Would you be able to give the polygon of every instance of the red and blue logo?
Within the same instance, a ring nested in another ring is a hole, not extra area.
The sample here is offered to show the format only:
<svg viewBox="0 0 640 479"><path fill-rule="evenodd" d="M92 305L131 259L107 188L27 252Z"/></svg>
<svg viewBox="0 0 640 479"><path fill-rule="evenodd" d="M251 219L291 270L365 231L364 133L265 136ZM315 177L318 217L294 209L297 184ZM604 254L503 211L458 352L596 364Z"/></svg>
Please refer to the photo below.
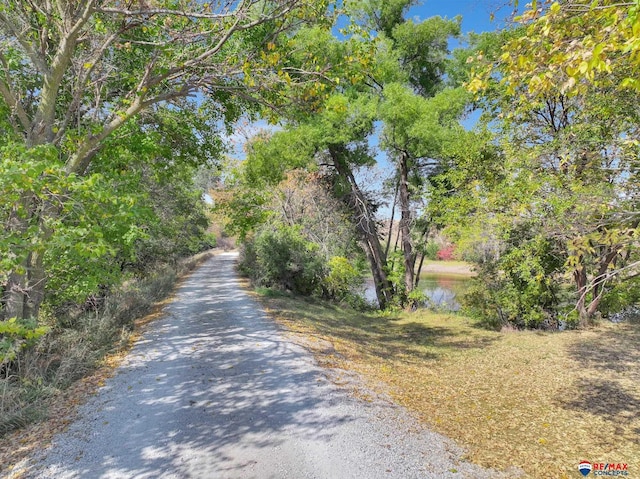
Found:
<svg viewBox="0 0 640 479"><path fill-rule="evenodd" d="M584 476L589 475L592 471L594 476L627 476L629 475L627 463L614 463L596 462L592 463L586 460L580 462L578 468L579 472Z"/></svg>
<svg viewBox="0 0 640 479"><path fill-rule="evenodd" d="M587 476L592 470L592 466L590 462L588 461L581 461L579 464L578 469L583 476Z"/></svg>

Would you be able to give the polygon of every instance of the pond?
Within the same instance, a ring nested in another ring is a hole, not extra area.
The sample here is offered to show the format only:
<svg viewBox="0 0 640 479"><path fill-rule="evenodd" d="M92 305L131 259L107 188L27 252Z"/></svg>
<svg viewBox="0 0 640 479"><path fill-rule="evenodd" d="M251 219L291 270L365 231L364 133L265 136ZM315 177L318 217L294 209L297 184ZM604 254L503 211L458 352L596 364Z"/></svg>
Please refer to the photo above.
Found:
<svg viewBox="0 0 640 479"><path fill-rule="evenodd" d="M461 308L458 300L466 291L469 288L472 277L463 274L441 273L434 273L431 272L422 274L417 288L424 292L432 306L441 309L452 311L457 311ZM365 298L369 301L376 302L375 290L372 279L368 279L366 283Z"/></svg>
<svg viewBox="0 0 640 479"><path fill-rule="evenodd" d="M422 275L418 284L418 289L424 292L432 306L442 309L453 311L457 311L461 308L458 300L468 289L470 285L471 277L464 275L437 273L427 273Z"/></svg>

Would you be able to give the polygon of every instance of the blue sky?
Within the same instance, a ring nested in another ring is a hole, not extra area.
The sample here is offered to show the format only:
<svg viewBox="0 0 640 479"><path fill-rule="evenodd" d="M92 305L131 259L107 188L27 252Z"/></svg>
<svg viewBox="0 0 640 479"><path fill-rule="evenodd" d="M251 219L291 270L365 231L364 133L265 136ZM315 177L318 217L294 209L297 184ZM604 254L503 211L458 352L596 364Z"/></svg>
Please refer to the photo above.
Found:
<svg viewBox="0 0 640 479"><path fill-rule="evenodd" d="M452 18L458 15L462 15L462 29L463 33L467 33L471 31L478 33L485 31L492 31L504 27L509 18L513 12L513 7L508 0L423 0L420 4L411 8L408 13L407 18L414 18L418 20L423 20L432 16L438 15L443 17ZM492 13L495 18L491 20Z"/></svg>
<svg viewBox="0 0 640 479"><path fill-rule="evenodd" d="M487 31L493 31L507 27L514 13L514 9L509 0L423 0L420 4L411 8L405 18L413 19L417 23L435 15L451 19L459 15L462 16L462 34L471 32L479 33ZM385 151L378 151L376 158L378 163L377 167L383 176L392 174L394 167L388 163ZM479 114L475 113L462 122L467 128L471 128L477 121ZM388 205L380 208L378 213L381 218L390 218L390 209ZM378 134L371 138L370 144L375 148L378 144ZM461 43L453 39L449 44L450 49L456 48ZM376 184L362 185L366 188L380 187L380 183ZM521 0L521 6L525 1Z"/></svg>
<svg viewBox="0 0 640 479"><path fill-rule="evenodd" d="M436 15L451 19L459 15L462 16L462 30L463 34L471 32L480 33L486 31L494 31L505 27L509 22L514 10L509 0L423 0L418 4L410 9L406 17L413 19L416 23ZM241 147L245 140L261 129L275 129L263 121L246 124L244 128L238 127L237 131L229 139L233 145L232 157L241 158L245 157ZM382 151L378 151L377 158L381 175L389 174L392 168L386 158L386 154ZM477 115L473 115L463 122L467 128L472 127L477 120ZM378 143L378 134L371 137L371 146L376 147ZM384 217L390 214L389 207L380 210L380 216ZM453 41L449 44L452 49L458 46L459 41ZM370 188L373 184L363 185ZM526 0L520 0L522 6Z"/></svg>

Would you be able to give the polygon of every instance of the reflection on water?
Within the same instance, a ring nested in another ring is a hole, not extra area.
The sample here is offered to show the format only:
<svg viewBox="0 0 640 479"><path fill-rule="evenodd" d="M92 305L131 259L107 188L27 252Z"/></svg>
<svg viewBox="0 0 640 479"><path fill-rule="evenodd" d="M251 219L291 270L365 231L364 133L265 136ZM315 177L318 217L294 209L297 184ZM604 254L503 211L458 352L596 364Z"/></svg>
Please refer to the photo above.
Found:
<svg viewBox="0 0 640 479"><path fill-rule="evenodd" d="M471 278L467 276L463 275L436 273L426 273L421 275L418 288L426 294L429 303L428 306L451 311L457 311L461 308L457 299L463 295L469 287ZM368 301L376 302L375 290L372 279L368 279L366 284L365 297Z"/></svg>
<svg viewBox="0 0 640 479"><path fill-rule="evenodd" d="M460 305L457 299L465 293L469 286L470 278L462 275L441 274L435 273L428 273L421 276L418 286L426 295L431 306L452 311L456 311L460 309Z"/></svg>

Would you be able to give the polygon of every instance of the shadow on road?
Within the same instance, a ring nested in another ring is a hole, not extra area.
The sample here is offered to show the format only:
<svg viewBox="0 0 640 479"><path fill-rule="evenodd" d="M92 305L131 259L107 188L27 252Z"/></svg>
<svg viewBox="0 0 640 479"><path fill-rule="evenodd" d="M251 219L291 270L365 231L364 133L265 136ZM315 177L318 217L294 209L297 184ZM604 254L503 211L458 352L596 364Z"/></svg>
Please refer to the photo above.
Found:
<svg viewBox="0 0 640 479"><path fill-rule="evenodd" d="M205 477L220 477L230 470L251 467L255 449L277 447L288 437L287 430L297 440L330 441L335 426L354 419L335 410L327 383L300 350L282 340L273 325L265 319L255 303L237 286L232 267L235 256L222 255L214 258L191 277L179 290L175 302L168 307L164 318L153 324L138 343L118 374L88 407L98 411L87 411L94 423L94 433L75 426L69 431L76 444L71 444L75 457L71 469L63 456L51 461L53 466L60 460L74 477L153 477L161 470L166 475ZM230 446L242 446L230 457Z"/></svg>

